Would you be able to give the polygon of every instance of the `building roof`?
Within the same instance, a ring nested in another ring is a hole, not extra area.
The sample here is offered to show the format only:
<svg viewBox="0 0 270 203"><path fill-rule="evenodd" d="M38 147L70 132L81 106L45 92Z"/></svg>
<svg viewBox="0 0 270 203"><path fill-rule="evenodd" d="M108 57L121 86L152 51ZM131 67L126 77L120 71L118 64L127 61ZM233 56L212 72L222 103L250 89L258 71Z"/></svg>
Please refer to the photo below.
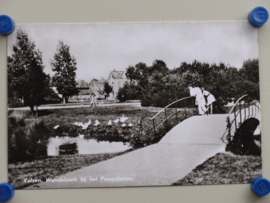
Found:
<svg viewBox="0 0 270 203"><path fill-rule="evenodd" d="M99 85L100 84L104 85L106 83L104 82L109 82L108 79L101 78L100 80L94 78L90 81L89 86L90 86L94 84L95 81L97 85L98 84Z"/></svg>
<svg viewBox="0 0 270 203"><path fill-rule="evenodd" d="M75 87L80 88L88 88L89 86L89 84L83 80L78 80L77 82L77 86Z"/></svg>
<svg viewBox="0 0 270 203"><path fill-rule="evenodd" d="M112 79L110 78L115 79L125 79L125 73L124 75L125 71L116 71L115 70L111 71L111 73L109 75L109 79Z"/></svg>

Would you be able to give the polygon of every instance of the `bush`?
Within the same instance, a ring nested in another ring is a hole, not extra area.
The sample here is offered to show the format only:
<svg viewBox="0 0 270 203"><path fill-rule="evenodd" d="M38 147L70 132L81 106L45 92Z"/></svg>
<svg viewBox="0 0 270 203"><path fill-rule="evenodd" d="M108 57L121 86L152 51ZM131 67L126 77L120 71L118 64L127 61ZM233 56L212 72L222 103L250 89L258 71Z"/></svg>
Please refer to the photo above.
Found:
<svg viewBox="0 0 270 203"><path fill-rule="evenodd" d="M86 131L86 138L91 139L95 139L98 141L121 142L129 142L130 136L132 132L132 129L128 128L123 128L119 126L97 126L99 127L92 128Z"/></svg>
<svg viewBox="0 0 270 203"><path fill-rule="evenodd" d="M50 132L45 126L44 122L41 120L35 120L35 122L30 125L26 126L25 121L23 117L20 118L16 117L9 117L8 120L8 159L9 163L14 162L23 161L27 161L42 157L47 157L47 147L48 139L50 136Z"/></svg>
<svg viewBox="0 0 270 203"><path fill-rule="evenodd" d="M117 97L120 102L125 102L127 100L136 100L140 99L140 96L136 85L132 84L130 84L126 83L122 88L119 88L118 92Z"/></svg>
<svg viewBox="0 0 270 203"><path fill-rule="evenodd" d="M54 130L54 134L60 137L64 137L68 135L70 137L77 137L79 132L79 129L82 127L78 127L74 125L66 124L62 124L64 125L60 125L57 129Z"/></svg>
<svg viewBox="0 0 270 203"><path fill-rule="evenodd" d="M153 129L147 129L145 130L137 128L133 131L133 133L130 138L130 144L134 150L135 149L145 147L159 142L166 134L168 132L173 128L173 125L168 125L167 127L158 129L157 128L155 132Z"/></svg>
<svg viewBox="0 0 270 203"><path fill-rule="evenodd" d="M141 100L141 106L145 106L145 107L149 106L153 106L152 100L150 95L144 95Z"/></svg>
<svg viewBox="0 0 270 203"><path fill-rule="evenodd" d="M13 107L20 107L24 106L22 100L18 98L8 98L8 106L12 108Z"/></svg>
<svg viewBox="0 0 270 203"><path fill-rule="evenodd" d="M50 91L50 94L45 96L43 103L44 104L53 104L60 103L62 102L62 98L59 97L58 94L57 95L54 91Z"/></svg>

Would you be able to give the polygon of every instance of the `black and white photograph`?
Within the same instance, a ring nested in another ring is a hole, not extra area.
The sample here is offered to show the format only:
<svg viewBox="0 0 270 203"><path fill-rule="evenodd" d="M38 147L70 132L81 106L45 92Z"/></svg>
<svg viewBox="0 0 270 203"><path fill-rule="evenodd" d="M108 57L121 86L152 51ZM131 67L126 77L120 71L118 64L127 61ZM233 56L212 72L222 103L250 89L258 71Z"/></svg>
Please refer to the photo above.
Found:
<svg viewBox="0 0 270 203"><path fill-rule="evenodd" d="M18 24L13 34L8 36L7 53L8 93L7 97L8 129L8 180L17 189L87 188L116 187L206 185L235 184L248 184L256 177L262 175L261 138L261 107L260 103L258 30L253 28L245 21L219 21L215 22L165 22L119 23L65 24Z"/></svg>

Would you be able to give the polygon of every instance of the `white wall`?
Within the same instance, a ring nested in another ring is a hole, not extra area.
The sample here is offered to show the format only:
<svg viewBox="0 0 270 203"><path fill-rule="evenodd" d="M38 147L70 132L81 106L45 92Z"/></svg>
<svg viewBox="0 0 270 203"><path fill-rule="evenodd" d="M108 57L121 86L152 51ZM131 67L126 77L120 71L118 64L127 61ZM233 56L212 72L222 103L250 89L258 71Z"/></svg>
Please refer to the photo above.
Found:
<svg viewBox="0 0 270 203"><path fill-rule="evenodd" d="M261 5L266 7L270 10L270 0L159 0L0 0L0 14L8 14L18 23L64 23L87 22L118 22L173 21L197 21L220 20L246 20L248 12L256 6ZM158 187L124 188L100 189L69 189L25 191L17 191L14 198L9 202L32 203L50 203L96 202L111 203L157 203L166 202L171 203L175 202L202 203L263 203L270 202L270 195L263 198L259 198L252 194L249 185L245 184L243 185L201 186L177 187ZM260 46L259 51L262 108L263 158L263 175L270 180L270 160L269 156L270 152L270 125L268 124L270 119L270 95L269 91L270 85L270 62L269 58L270 48L270 22L259 29L259 42ZM0 135L2 136L0 144L0 181L7 181L7 124L6 107L7 102L6 47L7 44L6 37L0 36L0 93L1 97L0 104L0 124L1 122Z"/></svg>

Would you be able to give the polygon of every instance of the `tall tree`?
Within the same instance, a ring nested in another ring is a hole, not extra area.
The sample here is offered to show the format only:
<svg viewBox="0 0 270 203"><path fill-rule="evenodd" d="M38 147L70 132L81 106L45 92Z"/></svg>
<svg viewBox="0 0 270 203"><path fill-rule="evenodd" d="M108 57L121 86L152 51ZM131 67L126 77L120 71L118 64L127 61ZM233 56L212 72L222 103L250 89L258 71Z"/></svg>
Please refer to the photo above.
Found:
<svg viewBox="0 0 270 203"><path fill-rule="evenodd" d="M104 91L106 94L110 94L113 90L113 89L109 84L108 82L105 82L104 87Z"/></svg>
<svg viewBox="0 0 270 203"><path fill-rule="evenodd" d="M16 43L13 47L13 52L12 56L8 56L8 89L9 105L16 100L21 99L24 104L28 105L33 113L34 109L34 106L38 106L43 103L45 98L50 92L50 76L44 73L44 67L42 59L42 53L37 49L35 49L35 43L30 40L26 32L18 29Z"/></svg>
<svg viewBox="0 0 270 203"><path fill-rule="evenodd" d="M76 87L77 84L76 79L76 74L77 66L76 68L77 63L75 57L70 55L70 47L62 42L64 41L59 41L56 52L53 59L51 61L52 70L56 73L54 75L52 78L52 85L56 87L58 92L62 95L64 104L65 103L67 103L69 97L78 93L78 91Z"/></svg>

